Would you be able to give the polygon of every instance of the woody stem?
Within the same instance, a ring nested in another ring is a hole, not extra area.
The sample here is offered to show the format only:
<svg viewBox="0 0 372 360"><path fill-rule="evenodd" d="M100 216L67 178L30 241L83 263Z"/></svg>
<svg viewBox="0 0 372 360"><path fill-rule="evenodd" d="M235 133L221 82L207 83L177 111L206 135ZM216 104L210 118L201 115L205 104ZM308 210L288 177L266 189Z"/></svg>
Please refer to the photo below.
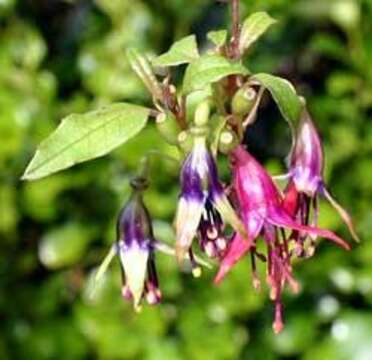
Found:
<svg viewBox="0 0 372 360"><path fill-rule="evenodd" d="M231 4L232 26L232 39L231 43L232 57L236 59L240 57L239 47L240 25L240 11L239 0L231 0Z"/></svg>

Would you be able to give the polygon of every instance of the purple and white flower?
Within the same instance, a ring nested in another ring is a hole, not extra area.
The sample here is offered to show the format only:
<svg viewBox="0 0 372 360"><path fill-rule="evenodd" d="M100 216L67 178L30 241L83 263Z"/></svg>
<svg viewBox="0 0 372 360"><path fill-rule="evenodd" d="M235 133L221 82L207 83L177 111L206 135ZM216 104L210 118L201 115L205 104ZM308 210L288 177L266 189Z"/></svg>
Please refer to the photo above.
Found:
<svg viewBox="0 0 372 360"><path fill-rule="evenodd" d="M179 200L176 218L176 252L178 259L183 259L185 253L191 251L191 246L194 238L197 234L199 237L201 248L206 254L212 257L219 256L225 251L227 239L223 236L224 222L228 223L237 231L243 234L246 233L243 226L231 205L226 195L223 187L218 178L218 173L216 164L214 159L207 147L205 136L201 135L195 135L193 148L186 158L183 164L180 177L181 187L181 195Z"/></svg>
<svg viewBox="0 0 372 360"><path fill-rule="evenodd" d="M156 304L161 300L161 296L155 264L155 256L156 242L154 238L151 220L149 213L143 202L142 195L142 191L134 186L134 190L130 199L119 215L117 225L117 252L119 256L122 270L123 281L122 292L123 297L133 300L133 303L136 310L140 310L140 303L144 296L149 304Z"/></svg>

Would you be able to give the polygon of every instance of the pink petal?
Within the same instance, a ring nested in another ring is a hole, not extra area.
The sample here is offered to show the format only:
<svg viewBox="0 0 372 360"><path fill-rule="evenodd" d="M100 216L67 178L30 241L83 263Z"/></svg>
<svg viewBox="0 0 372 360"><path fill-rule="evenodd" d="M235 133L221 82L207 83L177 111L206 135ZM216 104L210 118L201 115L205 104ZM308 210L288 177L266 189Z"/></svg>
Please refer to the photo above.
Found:
<svg viewBox="0 0 372 360"><path fill-rule="evenodd" d="M297 212L298 208L298 200L299 194L293 181L290 181L287 186L284 192L285 196L283 202L283 207L285 211L293 217L294 217Z"/></svg>
<svg viewBox="0 0 372 360"><path fill-rule="evenodd" d="M240 258L244 256L248 252L252 245L252 242L246 240L241 237L239 233L236 233L231 243L227 252L222 261L218 272L214 280L215 285L216 284L220 283L225 276Z"/></svg>
<svg viewBox="0 0 372 360"><path fill-rule="evenodd" d="M276 207L270 207L268 213L267 221L276 226L283 227L305 232L309 234L309 235L318 236L331 240L340 246L347 250L351 249L350 245L341 238L331 231L325 229L321 229L317 227L301 225L295 222L282 208Z"/></svg>
<svg viewBox="0 0 372 360"><path fill-rule="evenodd" d="M245 226L247 230L248 236L248 240L242 238L240 234L236 233L220 265L220 268L216 276L214 281L216 284L219 283L235 264L248 252L261 231L264 223L264 219L258 213L254 212L243 213L243 218Z"/></svg>

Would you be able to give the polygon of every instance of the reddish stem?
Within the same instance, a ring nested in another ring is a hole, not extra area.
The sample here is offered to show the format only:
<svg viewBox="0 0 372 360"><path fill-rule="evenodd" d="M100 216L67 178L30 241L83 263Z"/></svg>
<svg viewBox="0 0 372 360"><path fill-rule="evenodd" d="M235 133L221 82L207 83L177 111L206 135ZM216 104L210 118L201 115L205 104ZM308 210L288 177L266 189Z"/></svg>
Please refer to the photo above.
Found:
<svg viewBox="0 0 372 360"><path fill-rule="evenodd" d="M240 56L239 46L240 28L240 11L239 0L231 0L231 5L232 25L232 29L231 50L231 57L234 59L238 59Z"/></svg>

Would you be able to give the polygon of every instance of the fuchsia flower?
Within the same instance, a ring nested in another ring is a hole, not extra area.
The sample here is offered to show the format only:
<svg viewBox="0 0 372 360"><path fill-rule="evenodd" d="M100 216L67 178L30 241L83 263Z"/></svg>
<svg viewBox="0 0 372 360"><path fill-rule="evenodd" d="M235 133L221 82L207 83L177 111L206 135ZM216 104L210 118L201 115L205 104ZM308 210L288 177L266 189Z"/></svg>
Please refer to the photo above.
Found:
<svg viewBox="0 0 372 360"><path fill-rule="evenodd" d="M160 301L161 297L155 263L155 254L156 242L154 238L151 220L149 213L143 202L142 196L142 190L147 186L138 179L137 179L132 182L133 192L130 199L119 215L117 225L117 252L120 258L123 279L122 294L124 298L132 300L136 310L140 310L140 302L144 296L149 304L156 304Z"/></svg>
<svg viewBox="0 0 372 360"><path fill-rule="evenodd" d="M183 164L180 177L181 187L181 193L176 218L176 251L178 259L183 259L186 252L190 252L191 259L192 257L191 245L196 234L199 238L200 247L208 256L213 257L221 256L227 247L227 240L223 234L224 226L223 221L230 223L236 231L244 233L244 228L234 210L230 204L218 177L217 167L213 157L207 148L205 136L197 133L194 137L194 143L192 151L188 155Z"/></svg>
<svg viewBox="0 0 372 360"><path fill-rule="evenodd" d="M288 212L302 224L306 225L308 224L317 225L318 215L318 196L322 194L338 212L348 227L351 234L356 241L359 241L350 216L332 197L325 187L322 174L324 165L321 141L318 133L308 113L305 111L298 128L294 146L290 155L289 161L290 167L288 175L290 179L285 192L284 206ZM297 251L299 255L305 254L304 243L306 237L305 235L295 231L292 236L297 238Z"/></svg>
<svg viewBox="0 0 372 360"><path fill-rule="evenodd" d="M281 293L285 284L288 283L296 291L298 286L292 275L292 270L290 261L292 256L291 247L293 239L286 236L285 229L296 230L312 236L318 236L326 238L346 249L351 248L346 242L331 231L297 223L283 206L283 198L265 169L240 145L232 152L233 178L233 187L235 191L240 213L248 235L248 240L241 237L239 233L235 235L221 263L215 282L219 283L236 262L250 251L254 263L255 256L264 257L256 252L256 246L257 238L261 235L265 241L267 252L265 259L267 263L267 281L271 289L271 297L275 302L275 318L273 326L275 332L279 332L283 328L282 315ZM258 281L253 268L256 285Z"/></svg>

